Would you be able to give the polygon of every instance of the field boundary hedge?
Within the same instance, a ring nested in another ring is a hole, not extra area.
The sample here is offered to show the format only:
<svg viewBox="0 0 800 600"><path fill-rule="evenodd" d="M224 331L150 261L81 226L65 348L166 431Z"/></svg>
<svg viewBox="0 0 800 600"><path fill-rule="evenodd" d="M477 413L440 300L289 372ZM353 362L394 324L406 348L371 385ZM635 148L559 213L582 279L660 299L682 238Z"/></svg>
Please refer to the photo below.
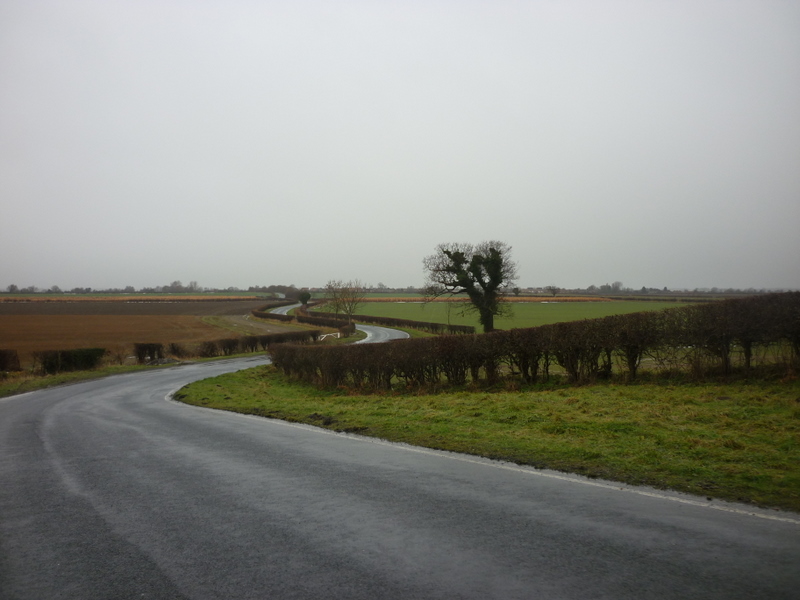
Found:
<svg viewBox="0 0 800 600"><path fill-rule="evenodd" d="M0 372L19 371L21 370L19 357L17 350L5 349L0 349Z"/></svg>
<svg viewBox="0 0 800 600"><path fill-rule="evenodd" d="M45 374L55 374L60 372L86 370L92 370L97 368L106 352L105 348L83 348L84 349L38 351L33 353L34 363L33 370Z"/></svg>
<svg viewBox="0 0 800 600"><path fill-rule="evenodd" d="M164 359L170 356L177 358L188 358L194 356L205 358L220 356L228 356L233 354L266 351L271 347L277 344L287 344L292 343L299 344L317 341L322 333L319 329L309 330L284 332L202 341L192 348L179 344L168 344L165 350L164 344L144 343L134 345L137 362L143 364Z"/></svg>
<svg viewBox="0 0 800 600"><path fill-rule="evenodd" d="M729 374L735 365L747 370L757 364L797 364L800 357L800 292L788 292L621 315L482 334L401 340L379 345L355 345L334 347L279 345L270 348L273 363L290 377L325 386L348 386L370 390L388 389L396 381L409 386L437 384L445 380L458 386L469 381L496 383L501 375L530 384L548 377L551 364L560 365L572 383L609 378L616 369L629 381L636 379L639 368L646 357L659 372L684 373L697 378L714 373Z"/></svg>

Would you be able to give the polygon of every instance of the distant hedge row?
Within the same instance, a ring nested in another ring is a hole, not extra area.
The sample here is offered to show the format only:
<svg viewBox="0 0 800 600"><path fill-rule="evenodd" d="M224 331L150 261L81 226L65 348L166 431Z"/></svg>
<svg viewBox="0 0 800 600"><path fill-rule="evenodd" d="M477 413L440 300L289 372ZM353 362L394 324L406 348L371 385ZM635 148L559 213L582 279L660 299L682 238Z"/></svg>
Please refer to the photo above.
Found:
<svg viewBox="0 0 800 600"><path fill-rule="evenodd" d="M438 383L445 380L454 384L483 380L494 383L502 375L531 383L548 376L551 364L560 365L570 381L586 381L610 377L616 368L630 380L634 379L643 360L648 358L659 371L684 372L698 376L714 371L728 374L735 365L747 369L756 364L800 359L800 291L736 299L669 309L474 335L401 340L385 344L330 347L281 345L270 347L273 363L290 377L326 386L347 386L372 389L388 389L394 381L410 386Z"/></svg>
<svg viewBox="0 0 800 600"><path fill-rule="evenodd" d="M19 357L17 351L8 349L0 349L0 372L17 371L21 371Z"/></svg>
<svg viewBox="0 0 800 600"><path fill-rule="evenodd" d="M166 345L159 343L140 343L134 345L134 350L138 363L144 364L170 356L176 358L186 358L197 356L205 358L251 352L265 351L274 344L303 343L316 341L322 333L318 330L305 330L301 331L285 332L269 334L220 339L201 342L196 347L188 347L181 344L171 343Z"/></svg>
<svg viewBox="0 0 800 600"><path fill-rule="evenodd" d="M411 328L420 330L439 335L444 334L475 334L475 326L454 325L417 321L405 319L365 315L353 315L353 320L377 325L381 325L389 327L400 327ZM329 313L319 312L310 312L311 316L329 316Z"/></svg>
<svg viewBox="0 0 800 600"><path fill-rule="evenodd" d="M46 374L55 374L60 372L84 370L91 370L97 368L106 351L102 348L86 348L84 349L39 351L33 353L34 365L33 370Z"/></svg>
<svg viewBox="0 0 800 600"><path fill-rule="evenodd" d="M276 320L284 322L290 322L294 320L294 316L286 314L275 313L262 311L258 310L254 310L250 312L255 316L259 318Z"/></svg>
<svg viewBox="0 0 800 600"><path fill-rule="evenodd" d="M332 316L323 317L304 315L297 315L295 318L298 323L307 324L338 329L350 325L349 321L345 319L339 319Z"/></svg>

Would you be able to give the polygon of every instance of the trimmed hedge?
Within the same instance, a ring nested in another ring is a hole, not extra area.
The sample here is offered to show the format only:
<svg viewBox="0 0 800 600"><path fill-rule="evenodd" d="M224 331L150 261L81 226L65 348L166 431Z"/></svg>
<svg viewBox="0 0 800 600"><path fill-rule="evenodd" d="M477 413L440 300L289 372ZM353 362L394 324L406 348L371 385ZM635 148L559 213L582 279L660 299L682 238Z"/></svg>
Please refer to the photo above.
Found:
<svg viewBox="0 0 800 600"><path fill-rule="evenodd" d="M90 370L97 368L106 351L102 348L87 348L83 349L39 351L33 353L34 363L34 370L46 374L54 374L67 371Z"/></svg>
<svg viewBox="0 0 800 600"><path fill-rule="evenodd" d="M0 372L17 371L21 370L19 358L17 351L8 349L0 349Z"/></svg>
<svg viewBox="0 0 800 600"><path fill-rule="evenodd" d="M298 315L296 319L298 323L315 325L323 327L338 329L349 326L350 322L346 320L332 317L326 317L328 318L314 316Z"/></svg>
<svg viewBox="0 0 800 600"><path fill-rule="evenodd" d="M265 319L270 319L285 322L290 322L294 320L294 316L285 314L266 312L254 310L250 312L254 317Z"/></svg>
<svg viewBox="0 0 800 600"><path fill-rule="evenodd" d="M321 334L320 330L305 330L259 335L254 335L237 338L225 338L217 340L211 340L200 342L193 352L181 345L175 344L169 344L169 354L177 358L186 358L190 356L198 356L202 358L209 358L222 355L229 356L240 352L245 353L250 352L265 351L275 344L297 343L301 344L316 341ZM159 344L144 345L140 344L136 346L163 346ZM157 358L163 358L163 354L159 354ZM153 359L149 359L139 362L146 362Z"/></svg>
<svg viewBox="0 0 800 600"><path fill-rule="evenodd" d="M199 356L203 358L209 358L217 356L219 353L219 344L215 341L205 341L200 343L198 351Z"/></svg>
<svg viewBox="0 0 800 600"><path fill-rule="evenodd" d="M155 360L163 359L165 357L164 350L164 345L160 343L136 343L134 346L134 353L139 364L143 364Z"/></svg>
<svg viewBox="0 0 800 600"><path fill-rule="evenodd" d="M611 377L616 366L629 381L635 379L642 360L648 357L660 371L687 373L699 377L709 373L729 373L735 364L749 370L757 360L762 364L800 360L800 291L671 308L656 312L637 313L484 334L401 340L382 345L326 347L277 346L270 349L274 364L288 376L325 386L351 386L356 388L387 389L394 380L411 387L445 381L459 385L471 381L497 382L501 373L531 383L549 375L549 367L553 362L562 367L571 382L588 381Z"/></svg>
<svg viewBox="0 0 800 600"><path fill-rule="evenodd" d="M267 312L270 310L281 307L292 305L298 303L293 300L283 300L281 301L277 301L268 303L262 306L257 309L258 311Z"/></svg>

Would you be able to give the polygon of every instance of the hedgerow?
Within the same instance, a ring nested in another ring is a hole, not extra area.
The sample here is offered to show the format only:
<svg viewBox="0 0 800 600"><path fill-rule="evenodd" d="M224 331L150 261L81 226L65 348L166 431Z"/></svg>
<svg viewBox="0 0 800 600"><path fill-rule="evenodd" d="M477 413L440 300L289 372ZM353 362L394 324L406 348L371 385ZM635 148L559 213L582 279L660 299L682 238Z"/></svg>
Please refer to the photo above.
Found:
<svg viewBox="0 0 800 600"><path fill-rule="evenodd" d="M285 314L276 313L254 310L250 313L259 318L276 320L284 322L290 322L294 320L294 316Z"/></svg>
<svg viewBox="0 0 800 600"><path fill-rule="evenodd" d="M303 315L297 315L295 318L298 323L307 324L338 329L350 325L350 322L345 319L339 319L332 316L323 317Z"/></svg>
<svg viewBox="0 0 800 600"><path fill-rule="evenodd" d="M86 348L84 349L39 351L33 353L34 363L34 370L44 374L55 374L60 372L84 370L91 370L97 368L106 351L102 348Z"/></svg>
<svg viewBox="0 0 800 600"><path fill-rule="evenodd" d="M164 345L160 343L138 343L134 345L134 353L138 363L142 364L151 361L165 358L164 349Z"/></svg>
<svg viewBox="0 0 800 600"><path fill-rule="evenodd" d="M21 370L19 357L16 350L4 349L0 349L0 372L17 371Z"/></svg>
<svg viewBox="0 0 800 600"><path fill-rule="evenodd" d="M800 357L800 291L670 308L657 312L636 313L485 334L402 340L380 345L332 347L278 345L270 348L273 363L289 376L325 386L349 385L357 388L386 389L396 382L410 387L446 382L458 385L471 381L495 382L503 375L531 383L549 375L549 366L553 362L561 367L570 381L578 382L609 378L616 368L628 381L636 379L642 360L649 359L656 369L668 372L677 371L697 376L713 373L729 374L735 365L748 370L757 362L763 364L785 361L795 365Z"/></svg>

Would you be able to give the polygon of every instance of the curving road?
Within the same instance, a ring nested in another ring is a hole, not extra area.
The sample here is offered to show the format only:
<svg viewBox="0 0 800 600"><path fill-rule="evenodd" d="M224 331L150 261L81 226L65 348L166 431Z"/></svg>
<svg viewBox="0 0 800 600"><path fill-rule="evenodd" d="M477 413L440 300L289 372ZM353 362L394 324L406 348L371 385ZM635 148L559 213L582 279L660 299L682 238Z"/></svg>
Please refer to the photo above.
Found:
<svg viewBox="0 0 800 600"><path fill-rule="evenodd" d="M265 358L250 358L141 372L0 399L0 598L21 600L72 599L414 599L500 598L717 599L796 598L800 583L800 517L530 469L461 455L427 450L273 420L189 407L166 398L187 382L263 363Z"/></svg>
<svg viewBox="0 0 800 600"><path fill-rule="evenodd" d="M369 343L381 343L393 340L409 338L409 334L406 332L394 329L370 325L356 324L356 329L365 332L367 337L354 343L356 344Z"/></svg>
<svg viewBox="0 0 800 600"><path fill-rule="evenodd" d="M274 308L268 311L277 314L282 314L286 315L291 310L303 305L300 303L293 304Z"/></svg>
<svg viewBox="0 0 800 600"><path fill-rule="evenodd" d="M355 343L359 344L364 343L381 343L393 340L409 338L409 334L400 330L370 325L356 324L356 329L365 333L367 337ZM296 304L273 309L270 311L279 314L288 314L289 311L302 305L298 303Z"/></svg>

